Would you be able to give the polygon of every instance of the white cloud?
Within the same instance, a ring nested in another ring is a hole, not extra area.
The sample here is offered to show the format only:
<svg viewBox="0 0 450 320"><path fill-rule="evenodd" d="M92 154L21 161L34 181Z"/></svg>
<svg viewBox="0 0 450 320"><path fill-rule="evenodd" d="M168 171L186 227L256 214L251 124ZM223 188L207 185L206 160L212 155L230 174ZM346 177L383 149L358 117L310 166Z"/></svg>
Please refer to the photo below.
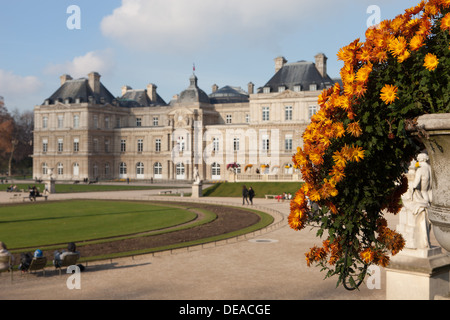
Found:
<svg viewBox="0 0 450 320"><path fill-rule="evenodd" d="M309 19L316 9L319 24L322 8L333 1L327 0L313 2L304 0L283 0L271 1L249 0L217 0L213 1L197 0L122 0L122 5L111 14L103 19L101 26L103 34L127 46L147 51L153 51L192 50L200 46L220 44L222 40L241 42L248 41L254 43L270 41L272 46L277 39L281 39L299 26L304 20Z"/></svg>
<svg viewBox="0 0 450 320"><path fill-rule="evenodd" d="M0 69L0 95L6 97L17 97L21 96L35 93L39 91L43 87L43 83L35 76L22 76L15 74L11 71L8 71Z"/></svg>
<svg viewBox="0 0 450 320"><path fill-rule="evenodd" d="M77 56L71 61L59 64L52 64L47 66L44 71L45 73L55 75L70 74L73 78L86 77L90 72L94 71L98 72L102 75L106 75L111 74L113 69L115 65L114 60L114 55L112 49L107 49L105 50L97 51L93 51L89 52L82 56Z"/></svg>

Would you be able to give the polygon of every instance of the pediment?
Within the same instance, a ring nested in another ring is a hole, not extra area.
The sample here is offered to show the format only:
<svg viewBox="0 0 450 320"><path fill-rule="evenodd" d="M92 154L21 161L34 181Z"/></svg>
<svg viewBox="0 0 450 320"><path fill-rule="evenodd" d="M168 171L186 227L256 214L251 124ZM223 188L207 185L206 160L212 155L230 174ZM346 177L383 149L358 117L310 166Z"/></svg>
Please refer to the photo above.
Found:
<svg viewBox="0 0 450 320"><path fill-rule="evenodd" d="M280 99L287 98L298 98L302 97L302 93L300 92L295 92L291 90L286 90L283 92L279 94L274 97Z"/></svg>

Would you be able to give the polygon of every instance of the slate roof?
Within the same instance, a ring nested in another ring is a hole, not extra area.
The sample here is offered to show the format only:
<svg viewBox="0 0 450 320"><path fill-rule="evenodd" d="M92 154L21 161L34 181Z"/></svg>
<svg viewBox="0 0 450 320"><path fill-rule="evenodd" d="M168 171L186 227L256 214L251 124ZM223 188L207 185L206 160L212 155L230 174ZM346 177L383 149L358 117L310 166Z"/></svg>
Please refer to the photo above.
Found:
<svg viewBox="0 0 450 320"><path fill-rule="evenodd" d="M232 103L249 102L249 94L239 87L228 86L224 86L215 92L209 95L210 100L212 104Z"/></svg>
<svg viewBox="0 0 450 320"><path fill-rule="evenodd" d="M155 103L151 101L147 94L147 89L142 89L140 90L129 90L120 98L118 100L121 106L126 107L142 107L163 106L167 106L167 104L157 93L156 96L157 99Z"/></svg>
<svg viewBox="0 0 450 320"><path fill-rule="evenodd" d="M68 80L55 92L48 98L50 104L53 104L58 101L63 102L68 98L70 103L74 103L76 99L80 99L80 102L89 102L89 97L93 97L97 103L101 103L102 97L105 104L106 103L112 103L115 98L109 91L109 90L100 83L100 93L96 94L92 91L90 87L87 79L83 78L82 79L72 80Z"/></svg>
<svg viewBox="0 0 450 320"><path fill-rule="evenodd" d="M279 86L284 86L288 89L293 91L295 85L300 85L302 91L309 91L311 84L317 84L317 90L322 90L330 86L333 86L335 82L329 76L323 77L322 76L317 69L314 62L301 61L293 63L287 63L268 81L264 87L270 87L272 92L278 92ZM259 88L257 93L262 93L264 88Z"/></svg>
<svg viewBox="0 0 450 320"><path fill-rule="evenodd" d="M180 93L180 95L176 102L177 103L186 104L199 102L202 103L210 103L210 100L208 96L203 90L199 88L197 84L198 78L193 74L190 78L190 85L187 89Z"/></svg>

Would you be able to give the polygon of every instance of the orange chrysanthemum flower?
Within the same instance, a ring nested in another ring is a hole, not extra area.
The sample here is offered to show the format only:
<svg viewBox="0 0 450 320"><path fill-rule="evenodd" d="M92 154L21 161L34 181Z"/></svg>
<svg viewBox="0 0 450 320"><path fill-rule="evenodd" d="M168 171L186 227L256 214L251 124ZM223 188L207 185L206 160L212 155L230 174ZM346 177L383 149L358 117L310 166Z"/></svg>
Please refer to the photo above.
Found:
<svg viewBox="0 0 450 320"><path fill-rule="evenodd" d="M409 46L412 51L416 51L422 47L424 43L424 37L420 35L415 35L411 40Z"/></svg>
<svg viewBox="0 0 450 320"><path fill-rule="evenodd" d="M424 61L424 65L423 65L426 69L430 71L434 71L437 67L439 63L439 61L435 55L431 53L428 53L425 57Z"/></svg>
<svg viewBox="0 0 450 320"><path fill-rule="evenodd" d="M354 123L350 123L347 127L347 132L351 134L352 136L357 137L361 136L362 132L362 131L358 122L352 122Z"/></svg>
<svg viewBox="0 0 450 320"><path fill-rule="evenodd" d="M397 93L398 89L396 86L387 84L382 88L380 97L386 104L390 104L394 102L397 98L398 100Z"/></svg>
<svg viewBox="0 0 450 320"><path fill-rule="evenodd" d="M441 26L440 26L442 30L450 30L450 13L446 15L442 18L441 22Z"/></svg>

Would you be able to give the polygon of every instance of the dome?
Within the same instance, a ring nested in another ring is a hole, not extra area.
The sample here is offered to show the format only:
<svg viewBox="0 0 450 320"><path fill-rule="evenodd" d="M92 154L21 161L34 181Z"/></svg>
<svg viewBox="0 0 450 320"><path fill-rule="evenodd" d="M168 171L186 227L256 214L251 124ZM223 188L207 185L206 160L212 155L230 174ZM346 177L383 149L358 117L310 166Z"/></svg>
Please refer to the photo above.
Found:
<svg viewBox="0 0 450 320"><path fill-rule="evenodd" d="M204 91L199 88L197 84L198 80L194 73L190 78L190 85L187 89L182 92L181 93L177 101L179 103L185 104L194 103L210 103L210 100L208 96Z"/></svg>
<svg viewBox="0 0 450 320"><path fill-rule="evenodd" d="M249 100L249 96L244 90L239 87L225 86L216 91L209 95L209 96L211 103L215 104L224 103L231 103L248 102Z"/></svg>

